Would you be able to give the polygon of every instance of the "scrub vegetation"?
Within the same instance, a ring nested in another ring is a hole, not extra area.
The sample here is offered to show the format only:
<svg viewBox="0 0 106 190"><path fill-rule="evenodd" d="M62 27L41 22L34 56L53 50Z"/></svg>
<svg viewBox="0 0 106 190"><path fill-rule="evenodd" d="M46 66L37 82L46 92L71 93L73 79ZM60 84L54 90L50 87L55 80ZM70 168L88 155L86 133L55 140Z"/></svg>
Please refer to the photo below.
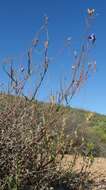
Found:
<svg viewBox="0 0 106 190"><path fill-rule="evenodd" d="M49 43L48 20L47 16L44 17L44 21L42 25L32 41L31 46L25 54L25 64L14 64L15 60L12 58L5 59L3 63L3 71L7 77L3 84L1 84L0 105L0 190L66 190L80 190L93 189L95 182L91 175L90 168L94 161L94 156L106 156L105 148L106 146L106 117L98 114L76 109L69 107L71 99L86 81L90 74L94 73L96 68L96 61L88 61L89 53L95 44L96 38L95 34L90 32L92 23L95 17L95 9L88 9L86 19L86 36L85 36L78 54L75 53L74 62L72 66L72 76L70 77L70 81L65 87L61 86L59 91L51 94L49 103L40 102L37 98L38 93L44 83L46 75L47 75L50 61L49 54ZM41 48L42 63L34 64L35 55ZM63 165L64 159L67 155L71 155L71 159L66 170ZM82 162L78 170L75 169L79 159L81 157ZM26 92L31 86L31 94L27 94ZM66 41L68 46L70 46L70 37ZM30 82L34 84L32 89ZM45 35L41 37L43 33Z"/></svg>

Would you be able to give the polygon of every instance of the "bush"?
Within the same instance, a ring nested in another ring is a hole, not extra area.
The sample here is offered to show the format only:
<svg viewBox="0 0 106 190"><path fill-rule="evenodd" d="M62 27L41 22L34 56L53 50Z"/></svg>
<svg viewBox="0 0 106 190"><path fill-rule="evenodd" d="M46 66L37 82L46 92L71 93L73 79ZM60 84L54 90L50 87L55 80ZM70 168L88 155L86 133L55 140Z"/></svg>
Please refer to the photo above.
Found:
<svg viewBox="0 0 106 190"><path fill-rule="evenodd" d="M89 174L87 170L90 166L93 160L92 151L92 144L81 142L80 145L81 148L83 144L87 146L87 154L84 154L83 159L83 164L80 171L77 173L74 172L74 167L80 154L79 147L76 149L75 142L76 144L78 139L76 136L76 121L73 121L73 132L75 135L73 138L65 134L64 129L66 122L65 115L67 111L63 106L68 104L77 91L88 78L89 73L95 70L96 63L93 61L88 64L88 53L91 49L96 39L94 34L84 37L84 42L81 46L79 53L75 58L74 63L72 66L72 78L69 83L65 88L61 87L59 91L51 95L51 100L49 104L40 103L36 100L37 94L43 83L48 70L50 61L48 53L49 44L48 29L48 17L45 16L43 24L32 41L31 47L30 47L25 55L27 59L26 64L20 68L20 65L14 64L14 59L5 60L3 64L3 70L9 79L6 83L7 89L2 92L0 97L2 101L0 105L0 186L1 190L48 190L62 187L72 189L84 189L89 180ZM39 46L40 39L42 32L46 37L42 43L43 45L43 64L32 65L34 59L33 54ZM73 152L73 161L70 163L71 167L69 172L64 170L61 166L61 162L64 157L66 152L68 153ZM91 24L94 11L88 9L87 14L87 21L89 25ZM32 85L33 82L33 88L31 88L31 96L25 93ZM70 45L70 37L66 40L68 45Z"/></svg>
<svg viewBox="0 0 106 190"><path fill-rule="evenodd" d="M75 174L73 169L76 161L78 157L78 151L73 149L72 142L68 135L67 137L64 132L64 121L60 127L57 118L64 118L64 110L61 106L57 112L57 106L49 104L45 106L39 106L39 103L30 103L22 98L17 99L12 97L13 103L10 104L6 98L4 109L0 114L1 127L0 136L0 148L1 152L0 159L0 183L1 189L5 190L6 189L10 190L17 189L50 189L51 186L55 188L60 184L67 184L68 188L68 180L75 185L81 184L85 181L81 181L83 172L85 172L84 177L83 175L84 180L88 178L87 170L91 163L91 157L84 160L84 166L79 173L80 174ZM61 165L61 160L63 160L66 150L68 154L67 146L70 152L71 148L74 152L74 154L71 168L69 172L64 171ZM76 182L73 176L74 174L76 177ZM70 179L70 175L72 176Z"/></svg>

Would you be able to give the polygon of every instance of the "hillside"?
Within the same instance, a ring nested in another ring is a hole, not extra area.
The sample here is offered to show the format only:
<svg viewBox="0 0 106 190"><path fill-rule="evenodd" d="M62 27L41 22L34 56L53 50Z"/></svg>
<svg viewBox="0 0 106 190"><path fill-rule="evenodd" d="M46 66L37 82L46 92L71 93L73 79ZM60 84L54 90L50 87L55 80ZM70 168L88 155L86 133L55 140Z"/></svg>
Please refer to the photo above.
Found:
<svg viewBox="0 0 106 190"><path fill-rule="evenodd" d="M106 181L105 176L106 172L105 168L106 146L106 116L82 110L75 109L68 107L35 101L29 101L24 98L7 95L0 95L0 190L24 190L28 189L32 190L37 189L44 190L52 186L54 190L58 190L59 185L63 185L64 189L70 190L95 189L105 189L106 186L105 181Z"/></svg>
<svg viewBox="0 0 106 190"><path fill-rule="evenodd" d="M78 109L67 107L56 105L54 105L55 107L54 117L56 118L57 125L61 130L61 126L64 121L64 128L65 134L70 135L70 138L77 137L76 140L75 145L79 145L81 138L84 138L86 141L94 144L94 155L97 156L106 156L106 116L91 112L79 109ZM35 102L26 102L24 98L17 97L5 95L0 95L0 130L2 130L2 117L6 117L6 114L9 118L10 123L16 120L16 116L18 119L20 113L23 114L24 120L24 122L28 122L28 118L33 117L34 117L34 113L31 114L31 110L34 104L37 109L35 115L40 118L42 115L44 110L48 116L47 117L51 117L51 115L49 116L49 103ZM13 106L14 110L16 106L16 109L12 115L14 115L14 117L12 116L11 118L11 112L9 111ZM27 107L27 112L24 113L24 107ZM59 117L58 116L58 111L60 112ZM10 113L10 118L9 116Z"/></svg>

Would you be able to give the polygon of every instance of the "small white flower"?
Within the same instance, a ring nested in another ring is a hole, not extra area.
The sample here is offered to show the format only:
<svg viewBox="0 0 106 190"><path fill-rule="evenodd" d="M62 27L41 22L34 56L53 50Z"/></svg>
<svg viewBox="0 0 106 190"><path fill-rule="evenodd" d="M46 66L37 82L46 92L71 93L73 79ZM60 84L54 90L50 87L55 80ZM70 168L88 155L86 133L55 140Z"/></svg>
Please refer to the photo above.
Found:
<svg viewBox="0 0 106 190"><path fill-rule="evenodd" d="M89 16L92 16L94 14L95 10L95 9L88 8L88 10L87 11Z"/></svg>

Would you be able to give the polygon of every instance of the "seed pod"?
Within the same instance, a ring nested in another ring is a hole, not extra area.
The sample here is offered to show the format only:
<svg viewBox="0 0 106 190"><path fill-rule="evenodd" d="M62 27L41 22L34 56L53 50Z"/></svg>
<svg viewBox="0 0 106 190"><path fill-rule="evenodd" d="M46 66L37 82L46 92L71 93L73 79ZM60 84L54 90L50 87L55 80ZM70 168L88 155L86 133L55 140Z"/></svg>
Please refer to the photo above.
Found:
<svg viewBox="0 0 106 190"><path fill-rule="evenodd" d="M48 41L48 40L44 42L44 46L47 50L49 44Z"/></svg>

